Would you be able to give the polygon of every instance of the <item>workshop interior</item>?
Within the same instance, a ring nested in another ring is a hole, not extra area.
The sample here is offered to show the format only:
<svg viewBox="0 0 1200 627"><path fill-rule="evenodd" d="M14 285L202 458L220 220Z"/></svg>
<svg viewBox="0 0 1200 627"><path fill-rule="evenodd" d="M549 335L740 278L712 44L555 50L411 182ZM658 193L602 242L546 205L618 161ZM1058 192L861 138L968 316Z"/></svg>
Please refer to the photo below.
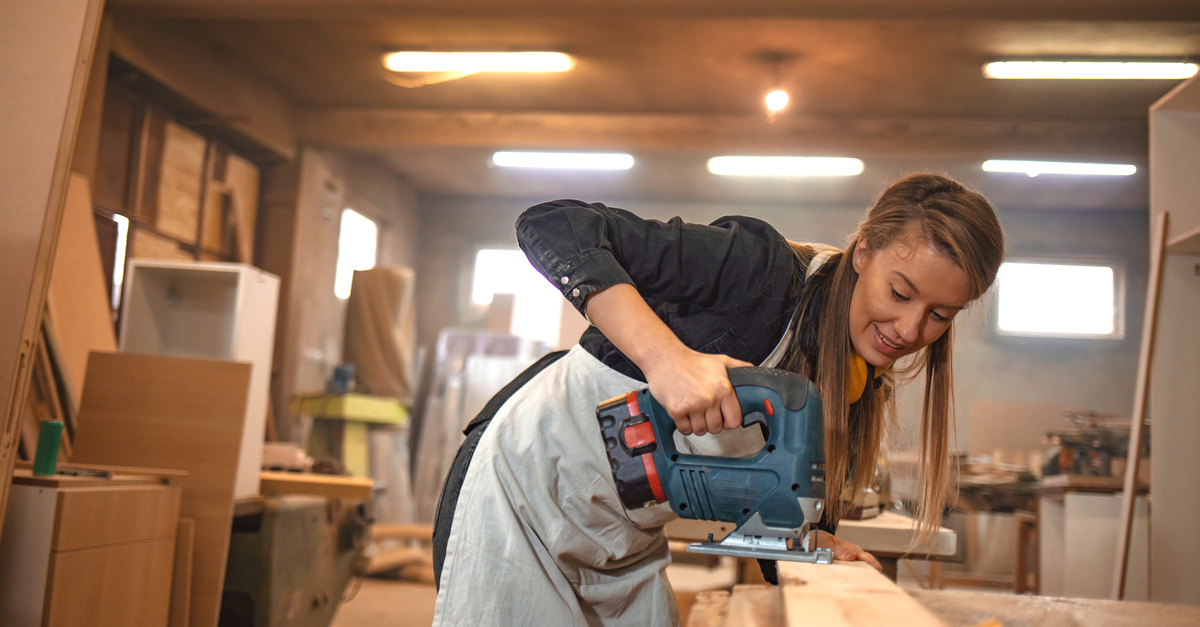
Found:
<svg viewBox="0 0 1200 627"><path fill-rule="evenodd" d="M922 414L929 382L917 357L897 361L893 420L865 489L828 494L822 389L802 375L752 364L727 371L747 430L761 433L761 450L731 458L684 448L663 400L644 386L594 401L596 443L613 469L599 471L628 515L669 505L664 566L680 625L694 627L1200 625L1200 77L1200 4L1189 0L830 2L807 0L557 2L548 0L6 0L0 4L0 271L0 390L5 396L0 448L0 625L7 627L420 627L449 624L455 608L437 608L445 545L434 542L439 508L465 481L455 464L518 383L579 343L592 324L573 303L567 275L544 277L519 245L515 224L526 208L560 197L607 204L652 220L708 224L732 214L762 219L790 240L845 247L865 212L892 181L922 171L948 176L989 199L1005 233L1004 260L991 287L953 320L953 389L944 500L925 504ZM815 530L835 507L842 517L828 532L872 554L880 571L817 546ZM940 513L940 527L919 534L923 507Z"/></svg>

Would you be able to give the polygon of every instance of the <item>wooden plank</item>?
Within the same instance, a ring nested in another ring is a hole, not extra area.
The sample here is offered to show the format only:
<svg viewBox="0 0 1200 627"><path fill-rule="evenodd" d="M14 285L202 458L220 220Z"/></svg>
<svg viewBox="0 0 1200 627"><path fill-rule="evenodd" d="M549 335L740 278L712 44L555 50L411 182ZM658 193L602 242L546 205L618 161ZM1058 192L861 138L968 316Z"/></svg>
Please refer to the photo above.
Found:
<svg viewBox="0 0 1200 627"><path fill-rule="evenodd" d="M432 541L433 531L432 525L418 524L376 524L371 527L371 541L377 541L387 539Z"/></svg>
<svg viewBox="0 0 1200 627"><path fill-rule="evenodd" d="M367 574L375 574L412 565L432 564L432 557L427 550L416 548L401 548L379 553L370 557L367 569Z"/></svg>
<svg viewBox="0 0 1200 627"><path fill-rule="evenodd" d="M698 594L686 620L687 627L722 627L725 623L725 619L730 600L730 592L722 591L706 591Z"/></svg>
<svg viewBox="0 0 1200 627"><path fill-rule="evenodd" d="M55 356L61 368L69 402L66 412L74 417L81 397L88 356L92 350L115 352L117 348L110 301L95 230L91 196L87 179L78 174L71 174L59 237L59 244L56 248L47 300L47 317L45 323L55 343Z"/></svg>
<svg viewBox="0 0 1200 627"><path fill-rule="evenodd" d="M4 181L4 244L0 248L0 368L0 490L0 520L5 510L29 379L32 349L40 331L50 273L65 198L72 151L103 3L99 0L70 0L57 4L50 10L39 0L7 0L0 4L0 58L6 59L0 78L0 93L21 95L0 99L0 138L5 146L19 147L19 152L0 160L0 181Z"/></svg>
<svg viewBox="0 0 1200 627"><path fill-rule="evenodd" d="M1161 281L1169 222L1169 213L1164 211L1154 217L1151 245L1151 268L1145 310L1134 405L1130 432L1120 520L1112 582L1111 599L1122 600L1125 593L1129 556L1129 549L1137 490L1139 461L1143 440L1149 387L1160 296Z"/></svg>
<svg viewBox="0 0 1200 627"><path fill-rule="evenodd" d="M55 553L50 558L49 588L55 592L48 601L43 624L47 627L159 627L166 623L169 607L171 574L174 555L174 538L162 540Z"/></svg>
<svg viewBox="0 0 1200 627"><path fill-rule="evenodd" d="M786 617L782 591L778 586L766 585L740 585L734 587L729 599L728 610L724 624L729 627L782 627L785 623Z"/></svg>
<svg viewBox="0 0 1200 627"><path fill-rule="evenodd" d="M1200 624L1200 607L1177 604L1165 604L1125 601L1002 594L977 591L931 591L911 590L910 595L928 610L949 625L972 627L1001 624L1005 627L1124 627L1132 625L1152 625L1156 627L1193 627Z"/></svg>
<svg viewBox="0 0 1200 627"><path fill-rule="evenodd" d="M370 479L306 473L296 473L264 471L260 474L260 489L263 494L301 494L346 499L369 500L373 483Z"/></svg>
<svg viewBox="0 0 1200 627"><path fill-rule="evenodd" d="M194 519L186 518L179 519L176 533L175 552L172 578L171 599L168 623L168 627L188 627L190 592L192 575L195 523Z"/></svg>
<svg viewBox="0 0 1200 627"><path fill-rule="evenodd" d="M58 504L55 527L53 551L65 551L124 543L158 540L175 537L182 488L174 486L149 485L141 486L61 488L58 492Z"/></svg>
<svg viewBox="0 0 1200 627"><path fill-rule="evenodd" d="M34 405L37 399L27 395L21 415L19 430L20 443L25 455L25 461L32 463L36 450L36 446L39 433L39 423Z"/></svg>
<svg viewBox="0 0 1200 627"><path fill-rule="evenodd" d="M79 462L133 466L181 468L191 473L184 483L180 516L195 519L195 546L189 622L195 627L216 627L231 530L235 482L244 425L251 365L247 363L118 353L92 353L81 405L74 456Z"/></svg>
<svg viewBox="0 0 1200 627"><path fill-rule="evenodd" d="M783 591L788 626L799 627L803 625L820 625L824 627L933 627L943 625L938 619L882 574L863 562L837 562L827 565L779 561L779 576Z"/></svg>
<svg viewBox="0 0 1200 627"><path fill-rule="evenodd" d="M186 479L189 473L183 470L121 466L108 464L88 464L75 461L69 464L69 468L88 470L107 471L113 473L113 477L105 482L121 479L141 478L151 480L156 483L169 484L179 484ZM55 486L61 485L65 482L84 480L85 479L95 481L95 478L77 477L60 474L47 478L35 478L53 480ZM25 461L16 463L16 468L28 470L32 468L32 462ZM20 473L15 473L14 477L21 477ZM29 483L29 479L22 479L23 482ZM29 473L25 473L24 477L28 477Z"/></svg>

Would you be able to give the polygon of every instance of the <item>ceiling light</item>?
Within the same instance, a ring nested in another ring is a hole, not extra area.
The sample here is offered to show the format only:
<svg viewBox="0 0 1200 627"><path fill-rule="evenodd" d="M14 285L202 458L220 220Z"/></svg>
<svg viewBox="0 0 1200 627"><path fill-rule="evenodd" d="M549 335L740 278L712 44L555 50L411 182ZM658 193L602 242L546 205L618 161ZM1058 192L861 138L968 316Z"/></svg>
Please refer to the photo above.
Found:
<svg viewBox="0 0 1200 627"><path fill-rule="evenodd" d="M497 166L506 167L562 169L623 170L631 168L634 162L632 155L620 153L571 153L549 152L513 152L501 151L493 154L493 161Z"/></svg>
<svg viewBox="0 0 1200 627"><path fill-rule="evenodd" d="M444 52L402 51L385 55L383 61L385 68L395 72L450 72L467 74L482 72L561 72L569 70L574 66L574 60L566 54L554 52Z"/></svg>
<svg viewBox="0 0 1200 627"><path fill-rule="evenodd" d="M776 90L767 94L765 98L765 104L768 110L773 113L781 111L787 106L789 99L789 95L784 90Z"/></svg>
<svg viewBox="0 0 1200 627"><path fill-rule="evenodd" d="M983 162L982 169L989 172L1008 172L1023 173L1033 177L1044 174L1103 175L1112 176L1128 176L1136 173L1135 165L1056 162L994 160Z"/></svg>
<svg viewBox="0 0 1200 627"><path fill-rule="evenodd" d="M1121 62L1064 62L1032 61L1030 62L996 62L985 64L982 69L985 77L999 79L1188 79L1197 73L1198 65L1193 63Z"/></svg>
<svg viewBox="0 0 1200 627"><path fill-rule="evenodd" d="M851 176L860 174L863 170L862 160L851 158L758 156L719 156L708 160L708 168L711 173L721 175L764 176Z"/></svg>

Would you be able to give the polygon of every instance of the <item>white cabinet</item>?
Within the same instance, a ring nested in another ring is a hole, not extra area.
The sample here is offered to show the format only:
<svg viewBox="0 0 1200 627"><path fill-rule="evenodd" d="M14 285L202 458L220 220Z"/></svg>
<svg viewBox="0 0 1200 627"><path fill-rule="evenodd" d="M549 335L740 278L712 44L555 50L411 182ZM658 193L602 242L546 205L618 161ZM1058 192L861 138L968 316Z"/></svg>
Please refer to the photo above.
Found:
<svg viewBox="0 0 1200 627"><path fill-rule="evenodd" d="M131 259L127 270L119 349L124 352L243 361L252 363L251 381L235 495L239 498L257 495L269 391L279 285L279 278L246 264L213 262L186 262Z"/></svg>
<svg viewBox="0 0 1200 627"><path fill-rule="evenodd" d="M1150 107L1150 205L1152 217L1169 210L1168 247L1163 269L1156 337L1150 375L1149 405L1151 456L1151 490L1154 500L1150 518L1150 600L1154 602L1200 604L1200 483L1200 387L1195 382L1200 369L1200 174L1200 80L1192 78Z"/></svg>
<svg viewBox="0 0 1200 627"><path fill-rule="evenodd" d="M1120 526L1121 494L1068 492L1040 496L1038 507L1039 593L1043 595L1103 599L1110 598L1113 573L1113 549L1116 545ZM1148 601L1148 504L1145 496L1138 496L1135 506L1124 600Z"/></svg>

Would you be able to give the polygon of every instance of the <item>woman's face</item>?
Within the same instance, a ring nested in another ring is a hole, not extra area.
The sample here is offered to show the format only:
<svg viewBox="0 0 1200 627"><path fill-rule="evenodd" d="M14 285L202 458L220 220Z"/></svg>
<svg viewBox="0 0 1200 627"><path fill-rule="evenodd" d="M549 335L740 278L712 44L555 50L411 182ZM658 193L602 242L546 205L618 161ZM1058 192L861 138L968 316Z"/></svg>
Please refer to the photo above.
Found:
<svg viewBox="0 0 1200 627"><path fill-rule="evenodd" d="M955 263L932 247L920 236L897 237L891 245L881 250L871 252L861 240L854 253L853 266L859 276L850 302L849 329L853 345L867 362L882 368L929 345L948 330L955 315L969 303L969 291L966 273Z"/></svg>

